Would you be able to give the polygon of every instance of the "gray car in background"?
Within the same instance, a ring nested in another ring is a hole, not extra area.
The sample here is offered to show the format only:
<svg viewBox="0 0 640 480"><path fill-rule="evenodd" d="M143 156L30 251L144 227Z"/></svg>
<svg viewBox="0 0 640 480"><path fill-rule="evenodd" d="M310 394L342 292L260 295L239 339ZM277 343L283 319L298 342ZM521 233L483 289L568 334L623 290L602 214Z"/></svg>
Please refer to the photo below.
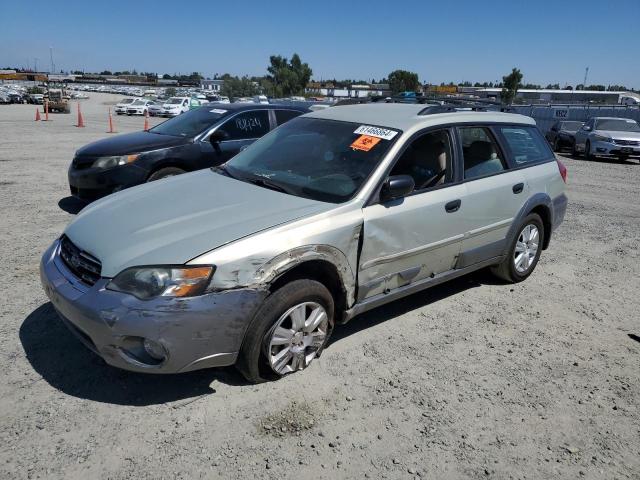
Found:
<svg viewBox="0 0 640 480"><path fill-rule="evenodd" d="M566 173L530 117L503 113L460 111L442 113L441 107L412 104L371 104L329 108L297 117L264 136L223 165L154 182L113 194L85 208L43 255L40 270L43 287L62 320L83 343L113 366L141 372L173 373L234 364L253 383L275 378L306 368L322 352L334 327L365 311L487 266L505 282L523 282L532 272L566 211Z"/></svg>
<svg viewBox="0 0 640 480"><path fill-rule="evenodd" d="M592 117L575 134L574 154L583 154L587 160L593 160L597 156L615 156L622 160L626 159L632 156L640 156L640 127L634 119L607 117Z"/></svg>

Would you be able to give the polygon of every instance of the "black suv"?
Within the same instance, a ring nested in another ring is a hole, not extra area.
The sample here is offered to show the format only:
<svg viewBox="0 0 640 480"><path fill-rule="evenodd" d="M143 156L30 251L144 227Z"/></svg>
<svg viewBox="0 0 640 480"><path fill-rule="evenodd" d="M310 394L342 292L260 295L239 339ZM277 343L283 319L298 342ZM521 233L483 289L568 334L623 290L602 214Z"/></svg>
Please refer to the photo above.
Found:
<svg viewBox="0 0 640 480"><path fill-rule="evenodd" d="M90 201L129 187L166 177L222 164L267 132L291 119L309 111L307 107L257 104L208 104L162 123L149 130L120 135L89 144L77 151L68 172L71 194L80 199Z"/></svg>

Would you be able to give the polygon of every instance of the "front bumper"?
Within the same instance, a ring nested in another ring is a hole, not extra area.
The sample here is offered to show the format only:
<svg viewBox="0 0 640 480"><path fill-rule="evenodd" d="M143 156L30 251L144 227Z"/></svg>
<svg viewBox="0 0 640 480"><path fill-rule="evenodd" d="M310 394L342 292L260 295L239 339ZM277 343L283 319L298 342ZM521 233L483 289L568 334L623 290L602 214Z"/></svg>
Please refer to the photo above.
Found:
<svg viewBox="0 0 640 480"><path fill-rule="evenodd" d="M613 142L595 141L591 145L591 153L597 155L629 156L640 156L640 146L635 146L621 145Z"/></svg>
<svg viewBox="0 0 640 480"><path fill-rule="evenodd" d="M112 168L107 170L92 168L78 169L71 165L68 172L68 177L71 195L86 201L92 201L120 190L144 183L149 173L149 172L133 163Z"/></svg>
<svg viewBox="0 0 640 480"><path fill-rule="evenodd" d="M182 111L175 111L177 110L172 111L168 110L164 110L162 111L161 112L161 116L172 117L178 116L181 112Z"/></svg>
<svg viewBox="0 0 640 480"><path fill-rule="evenodd" d="M133 371L153 373L176 373L234 364L248 325L259 305L266 296L266 292L255 289L240 289L181 299L165 297L151 300L140 300L130 295L105 289L108 279L100 279L93 287L80 282L65 265L59 255L59 241L55 241L44 254L40 266L41 282L48 297L65 324L86 346L112 366ZM141 346L141 339L148 339L161 345L167 355L162 362L149 357Z"/></svg>

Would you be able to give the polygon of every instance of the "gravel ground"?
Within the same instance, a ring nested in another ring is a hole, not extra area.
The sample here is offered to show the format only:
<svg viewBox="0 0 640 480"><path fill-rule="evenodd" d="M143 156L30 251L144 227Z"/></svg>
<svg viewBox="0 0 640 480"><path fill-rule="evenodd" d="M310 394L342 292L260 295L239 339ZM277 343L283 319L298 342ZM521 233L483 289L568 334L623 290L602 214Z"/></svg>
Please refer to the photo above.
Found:
<svg viewBox="0 0 640 480"><path fill-rule="evenodd" d="M635 162L588 162L567 158L570 202L566 219L528 281L517 285L500 285L484 273L474 274L364 314L337 331L329 348L307 371L267 385L247 385L233 369L210 370L175 376L148 376L120 371L107 366L72 337L57 318L40 287L37 271L40 255L79 208L68 196L66 170L76 148L107 135L107 108L117 97L95 94L82 104L86 128L75 128L75 115L52 114L50 123L34 123L35 107L24 105L0 106L0 254L4 291L0 300L0 338L4 379L0 384L0 477L85 479L236 478L508 478L640 478L640 331L639 310L640 166ZM120 132L142 129L142 117L114 117Z"/></svg>

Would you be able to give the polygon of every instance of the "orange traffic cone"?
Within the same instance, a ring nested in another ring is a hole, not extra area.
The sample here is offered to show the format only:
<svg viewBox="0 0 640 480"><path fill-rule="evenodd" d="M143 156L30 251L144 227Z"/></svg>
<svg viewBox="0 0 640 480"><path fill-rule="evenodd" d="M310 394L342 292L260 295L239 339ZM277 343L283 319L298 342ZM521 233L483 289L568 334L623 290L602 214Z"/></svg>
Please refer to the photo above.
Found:
<svg viewBox="0 0 640 480"><path fill-rule="evenodd" d="M40 115L39 108L36 108L35 122L36 121L41 121L41 117Z"/></svg>
<svg viewBox="0 0 640 480"><path fill-rule="evenodd" d="M78 102L77 106L78 118L78 122L76 126L81 128L85 127L83 120L83 117L80 109L80 105Z"/></svg>
<svg viewBox="0 0 640 480"><path fill-rule="evenodd" d="M109 111L108 115L109 121L109 129L107 133L116 133L113 126L113 123L111 110L109 107L108 111Z"/></svg>
<svg viewBox="0 0 640 480"><path fill-rule="evenodd" d="M148 112L147 110L145 113L144 127L144 131L148 131L149 129Z"/></svg>

